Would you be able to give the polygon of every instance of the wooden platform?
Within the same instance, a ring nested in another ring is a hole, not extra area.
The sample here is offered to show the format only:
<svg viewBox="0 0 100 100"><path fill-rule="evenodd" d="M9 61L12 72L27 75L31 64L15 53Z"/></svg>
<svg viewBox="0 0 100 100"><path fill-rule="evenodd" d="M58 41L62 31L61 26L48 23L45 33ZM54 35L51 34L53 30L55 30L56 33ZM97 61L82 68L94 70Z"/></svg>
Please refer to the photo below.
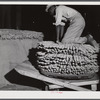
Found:
<svg viewBox="0 0 100 100"><path fill-rule="evenodd" d="M99 83L99 79L97 75L95 75L92 79L80 80L66 80L54 78L47 77L41 74L40 74L38 70L34 68L35 67L31 65L26 63L23 63L23 64L16 66L15 70L20 74L23 75L33 78L39 80L46 82L46 85L45 90L52 89L67 88L68 88L79 91L96 91L97 89L97 84ZM85 86L86 85L91 85L91 89L89 89L81 87L81 86Z"/></svg>
<svg viewBox="0 0 100 100"><path fill-rule="evenodd" d="M97 91L97 84L99 83L99 79L97 75L96 74L93 78L84 80L68 80L63 82L66 84L66 82L69 82L69 84L78 86L79 87L89 85L91 86L91 90L93 91ZM54 89L60 90L58 89L63 88L65 87L53 84L46 82L44 83L46 84L45 89L46 91Z"/></svg>

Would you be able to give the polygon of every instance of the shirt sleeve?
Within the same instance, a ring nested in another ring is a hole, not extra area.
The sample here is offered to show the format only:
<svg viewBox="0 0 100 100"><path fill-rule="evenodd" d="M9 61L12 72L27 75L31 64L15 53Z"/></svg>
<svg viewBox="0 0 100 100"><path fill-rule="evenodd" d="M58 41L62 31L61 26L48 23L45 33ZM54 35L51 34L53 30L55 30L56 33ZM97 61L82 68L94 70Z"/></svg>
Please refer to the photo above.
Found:
<svg viewBox="0 0 100 100"><path fill-rule="evenodd" d="M62 13L62 8L58 7L56 10L56 14L55 18L56 22L53 24L57 26L58 25L66 26L65 25L65 24L66 23L62 22L63 17L62 19L63 11Z"/></svg>

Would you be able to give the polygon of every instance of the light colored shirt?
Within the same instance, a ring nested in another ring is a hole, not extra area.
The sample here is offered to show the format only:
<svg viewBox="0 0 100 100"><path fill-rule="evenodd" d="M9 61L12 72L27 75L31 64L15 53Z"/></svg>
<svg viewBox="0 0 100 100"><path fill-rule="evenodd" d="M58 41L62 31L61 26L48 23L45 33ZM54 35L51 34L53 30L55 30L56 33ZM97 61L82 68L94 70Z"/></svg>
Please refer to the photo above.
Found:
<svg viewBox="0 0 100 100"><path fill-rule="evenodd" d="M72 17L77 13L78 13L75 9L65 6L58 6L56 9L55 21L57 22L53 23L53 24L57 26L57 25L61 25L64 26L66 24L64 23L68 21L66 20ZM64 21L64 22L63 23L63 21Z"/></svg>

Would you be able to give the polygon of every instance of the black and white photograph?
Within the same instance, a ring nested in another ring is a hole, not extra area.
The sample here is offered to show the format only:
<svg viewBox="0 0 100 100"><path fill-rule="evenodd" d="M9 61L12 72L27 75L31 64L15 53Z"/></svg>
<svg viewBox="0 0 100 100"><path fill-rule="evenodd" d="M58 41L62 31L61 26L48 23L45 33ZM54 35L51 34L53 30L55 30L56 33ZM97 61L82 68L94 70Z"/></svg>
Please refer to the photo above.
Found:
<svg viewBox="0 0 100 100"><path fill-rule="evenodd" d="M100 3L95 5L96 4L88 4L86 5L81 3L79 4L69 4L65 3L54 3L48 4L50 3L34 4L34 3L30 5L26 4L0 4L0 91L43 91L47 92L48 91L52 91L60 94L60 91L68 92L69 91L100 91L100 85L99 81L100 77L100 73L99 69L100 63L100 15Z"/></svg>

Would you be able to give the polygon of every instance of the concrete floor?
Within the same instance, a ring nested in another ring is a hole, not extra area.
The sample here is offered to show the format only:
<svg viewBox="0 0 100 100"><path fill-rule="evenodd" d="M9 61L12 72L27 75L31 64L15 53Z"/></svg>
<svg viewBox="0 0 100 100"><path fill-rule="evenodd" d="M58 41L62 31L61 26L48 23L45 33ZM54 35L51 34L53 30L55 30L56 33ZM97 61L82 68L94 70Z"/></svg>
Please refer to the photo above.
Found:
<svg viewBox="0 0 100 100"><path fill-rule="evenodd" d="M5 91L6 89L6 91L9 90L7 91L12 90L17 91L15 90L24 91L22 90L27 91L41 91L41 90L35 87L26 86L14 84L10 85L7 85L1 88L0 89L1 90Z"/></svg>

